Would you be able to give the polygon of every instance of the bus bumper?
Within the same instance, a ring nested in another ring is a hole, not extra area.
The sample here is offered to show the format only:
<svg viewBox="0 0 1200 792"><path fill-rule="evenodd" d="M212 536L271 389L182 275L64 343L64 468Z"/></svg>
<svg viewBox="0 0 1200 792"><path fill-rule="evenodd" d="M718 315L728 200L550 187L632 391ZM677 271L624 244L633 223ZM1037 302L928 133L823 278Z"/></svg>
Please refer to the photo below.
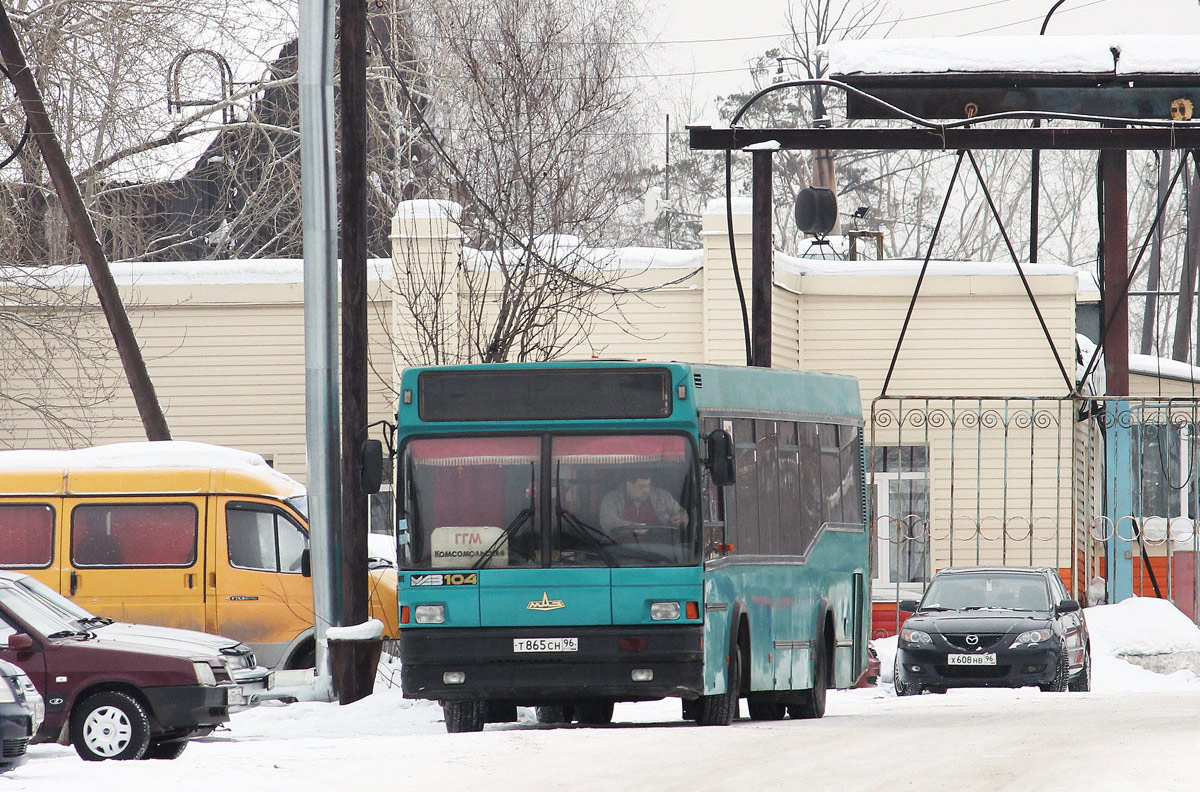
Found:
<svg viewBox="0 0 1200 792"><path fill-rule="evenodd" d="M489 700L529 706L566 702L588 697L625 701L654 700L669 697L695 698L703 693L702 624L662 626L537 628L436 628L401 630L402 689L405 697L446 701ZM578 651L548 652L515 652L515 640L568 637L578 638ZM449 684L446 680L462 674L462 683Z"/></svg>

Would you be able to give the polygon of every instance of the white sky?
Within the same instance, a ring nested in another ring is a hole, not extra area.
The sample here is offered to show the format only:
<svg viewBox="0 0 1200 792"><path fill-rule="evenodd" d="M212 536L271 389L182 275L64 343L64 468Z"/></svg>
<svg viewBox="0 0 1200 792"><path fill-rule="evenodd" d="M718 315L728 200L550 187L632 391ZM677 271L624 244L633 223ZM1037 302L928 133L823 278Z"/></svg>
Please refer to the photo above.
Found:
<svg viewBox="0 0 1200 792"><path fill-rule="evenodd" d="M715 96L750 86L746 63L774 45L786 34L787 0L652 0L650 28L663 43L651 63L654 74L688 74L679 80L692 83L692 102L710 107ZM1054 0L890 0L888 18L900 20L888 36L906 38L977 35L1036 35ZM1053 16L1046 34L1067 35L1122 33L1200 35L1200 4L1195 0L1068 0Z"/></svg>

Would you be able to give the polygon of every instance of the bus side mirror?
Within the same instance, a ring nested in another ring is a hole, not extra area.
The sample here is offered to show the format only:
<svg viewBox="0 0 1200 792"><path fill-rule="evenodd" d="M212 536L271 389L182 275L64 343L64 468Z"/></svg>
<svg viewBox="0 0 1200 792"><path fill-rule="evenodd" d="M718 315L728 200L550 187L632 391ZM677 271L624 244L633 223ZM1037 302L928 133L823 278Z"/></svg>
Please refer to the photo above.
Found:
<svg viewBox="0 0 1200 792"><path fill-rule="evenodd" d="M707 438L708 464L714 486L727 486L735 483L734 447L731 436L725 430L719 429L710 433Z"/></svg>
<svg viewBox="0 0 1200 792"><path fill-rule="evenodd" d="M382 441L375 439L368 439L363 441L360 450L360 481L361 489L364 494L374 494L379 492L383 481L383 450Z"/></svg>
<svg viewBox="0 0 1200 792"><path fill-rule="evenodd" d="M312 577L311 554L310 549L306 548L302 552L300 561L301 573L303 577Z"/></svg>

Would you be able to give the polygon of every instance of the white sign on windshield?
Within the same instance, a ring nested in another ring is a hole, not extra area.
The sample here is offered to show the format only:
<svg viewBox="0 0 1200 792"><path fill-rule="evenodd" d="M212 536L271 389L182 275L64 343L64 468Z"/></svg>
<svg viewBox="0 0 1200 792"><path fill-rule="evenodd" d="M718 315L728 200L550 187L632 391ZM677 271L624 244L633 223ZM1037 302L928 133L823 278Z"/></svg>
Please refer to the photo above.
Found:
<svg viewBox="0 0 1200 792"><path fill-rule="evenodd" d="M469 568L483 556L493 546L503 533L501 528L494 526L443 526L433 530L431 534L431 547L432 553L431 564L432 568ZM487 567L508 567L508 549L507 542L502 542L489 559Z"/></svg>

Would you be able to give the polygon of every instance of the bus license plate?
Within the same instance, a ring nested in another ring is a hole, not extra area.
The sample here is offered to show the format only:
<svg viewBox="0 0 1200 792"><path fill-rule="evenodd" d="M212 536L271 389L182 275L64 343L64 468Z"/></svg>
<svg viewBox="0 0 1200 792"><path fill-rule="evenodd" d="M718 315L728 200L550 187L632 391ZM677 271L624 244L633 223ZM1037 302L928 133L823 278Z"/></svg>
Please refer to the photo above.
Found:
<svg viewBox="0 0 1200 792"><path fill-rule="evenodd" d="M518 638L513 640L513 652L518 653L565 652L573 652L578 651L578 639L574 637L564 637L560 638Z"/></svg>
<svg viewBox="0 0 1200 792"><path fill-rule="evenodd" d="M948 665L973 666L995 666L997 663L997 655L994 653L987 653L983 654L952 654L948 655L947 660Z"/></svg>

